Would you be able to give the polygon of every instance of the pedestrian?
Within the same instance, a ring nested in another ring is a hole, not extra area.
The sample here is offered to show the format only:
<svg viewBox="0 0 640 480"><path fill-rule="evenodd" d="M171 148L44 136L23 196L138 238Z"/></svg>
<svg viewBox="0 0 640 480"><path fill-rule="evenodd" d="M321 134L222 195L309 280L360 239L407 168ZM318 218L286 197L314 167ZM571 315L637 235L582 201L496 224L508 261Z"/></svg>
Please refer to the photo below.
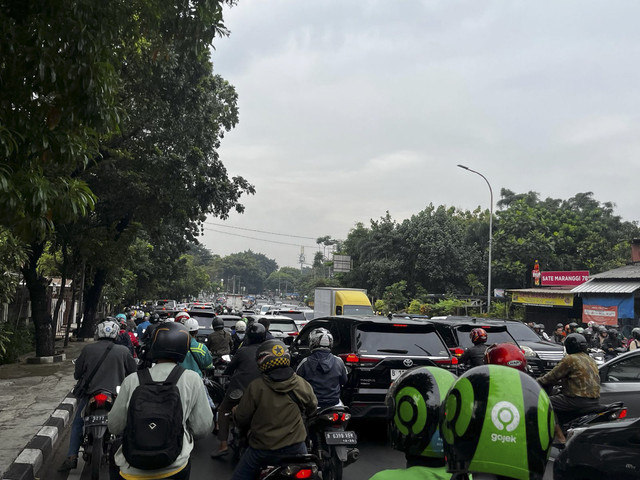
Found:
<svg viewBox="0 0 640 480"><path fill-rule="evenodd" d="M450 480L451 474L446 472L442 439L440 433L439 426L441 419L441 405L447 393L456 380L456 376L446 370L434 367L420 367L405 372L393 382L386 396L385 403L389 412L388 423L388 436L394 449L404 452L406 461L406 469L383 470L374 475L370 480Z"/></svg>
<svg viewBox="0 0 640 480"><path fill-rule="evenodd" d="M77 467L77 458L83 435L83 411L92 393L102 390L110 392L115 395L117 387L122 383L126 376L136 371L136 364L128 349L124 346L115 344L115 340L120 331L119 325L114 321L106 320L97 325L96 332L98 340L85 346L75 363L74 378L78 381L74 389L74 393L77 399L76 413L71 428L69 446L67 457L58 470L60 472L66 472Z"/></svg>
<svg viewBox="0 0 640 480"><path fill-rule="evenodd" d="M204 436L211 431L213 418L200 378L195 372L184 369L177 364L183 361L189 349L191 338L185 325L174 322L165 322L156 328L150 348L154 366L127 377L122 383L120 392L109 414L108 421L109 431L115 435L123 435L123 444L119 446L113 458L122 479L189 479L191 466L190 455L194 445L194 437ZM177 423L180 428L175 436L176 429L171 427ZM150 392L161 392L154 395L142 395Z"/></svg>
<svg viewBox="0 0 640 480"><path fill-rule="evenodd" d="M254 478L265 464L275 461L279 458L307 453L305 441L307 435L303 415L309 416L316 412L317 402L311 385L293 371L290 365L290 356L286 345L278 340L267 340L257 348L256 359L261 375L250 383L235 410L234 417L241 430L250 431L247 448L233 473L232 480L245 480Z"/></svg>

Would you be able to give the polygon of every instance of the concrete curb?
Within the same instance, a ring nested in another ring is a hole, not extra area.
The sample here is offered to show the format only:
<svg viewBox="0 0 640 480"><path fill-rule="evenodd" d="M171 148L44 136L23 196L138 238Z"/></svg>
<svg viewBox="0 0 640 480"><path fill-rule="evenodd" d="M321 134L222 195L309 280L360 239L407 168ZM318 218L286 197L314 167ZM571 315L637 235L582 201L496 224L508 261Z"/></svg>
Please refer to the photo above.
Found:
<svg viewBox="0 0 640 480"><path fill-rule="evenodd" d="M62 436L64 428L72 422L77 404L77 399L73 397L71 392L62 401L42 427L28 443L18 456L3 475L1 480L35 480L40 469L52 453L56 444Z"/></svg>

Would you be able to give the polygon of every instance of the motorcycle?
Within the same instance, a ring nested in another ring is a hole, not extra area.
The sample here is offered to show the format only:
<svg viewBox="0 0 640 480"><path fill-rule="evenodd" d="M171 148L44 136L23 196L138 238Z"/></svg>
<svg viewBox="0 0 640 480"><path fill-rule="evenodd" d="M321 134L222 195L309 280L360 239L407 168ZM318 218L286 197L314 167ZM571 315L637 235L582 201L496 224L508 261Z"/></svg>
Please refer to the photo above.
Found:
<svg viewBox="0 0 640 480"><path fill-rule="evenodd" d="M309 439L309 451L319 459L323 480L341 480L344 467L356 461L359 457L359 451L357 447L357 437L355 432L345 430L351 415L348 408L344 406L334 406L322 409L308 419Z"/></svg>
<svg viewBox="0 0 640 480"><path fill-rule="evenodd" d="M100 390L91 394L83 413L84 426L83 429L83 457L85 461L91 465L91 480L98 480L100 477L100 470L102 465L109 458L113 441L113 437L108 431L107 423L108 413L113 405L116 395L104 390Z"/></svg>
<svg viewBox="0 0 640 480"><path fill-rule="evenodd" d="M319 479L318 472L319 472L317 456L306 454L308 455L298 455L281 459L276 466L269 466L261 470L258 478L261 480L281 480L294 478L299 479L308 479L315 480Z"/></svg>
<svg viewBox="0 0 640 480"><path fill-rule="evenodd" d="M232 454L231 458L232 462L237 463L247 447L247 438L235 421L232 411L226 414L230 417L230 435L228 445L231 450ZM238 388L229 392L229 397L236 406L240 401L244 392Z"/></svg>
<svg viewBox="0 0 640 480"><path fill-rule="evenodd" d="M627 409L622 401L609 404L599 404L591 409L580 411L579 416L571 415L561 420L562 416L558 413L558 418L562 425L563 432L568 433L573 429L586 427L594 424L611 422L617 420L624 419L627 415Z"/></svg>
<svg viewBox="0 0 640 480"><path fill-rule="evenodd" d="M598 366L599 366L605 363L605 353L602 349L598 348L588 348L587 352L591 358L593 358Z"/></svg>

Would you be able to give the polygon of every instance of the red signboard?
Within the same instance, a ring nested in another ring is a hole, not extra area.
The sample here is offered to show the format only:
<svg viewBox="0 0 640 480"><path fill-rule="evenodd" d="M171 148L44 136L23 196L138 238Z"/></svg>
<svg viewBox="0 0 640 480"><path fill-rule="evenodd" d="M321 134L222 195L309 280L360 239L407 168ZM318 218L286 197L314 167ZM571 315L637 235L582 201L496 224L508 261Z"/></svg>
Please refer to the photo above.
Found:
<svg viewBox="0 0 640 480"><path fill-rule="evenodd" d="M592 321L600 325L618 325L618 306L587 305L583 305L583 324Z"/></svg>
<svg viewBox="0 0 640 480"><path fill-rule="evenodd" d="M589 271L546 271L541 273L541 283L545 286L577 286L589 280Z"/></svg>

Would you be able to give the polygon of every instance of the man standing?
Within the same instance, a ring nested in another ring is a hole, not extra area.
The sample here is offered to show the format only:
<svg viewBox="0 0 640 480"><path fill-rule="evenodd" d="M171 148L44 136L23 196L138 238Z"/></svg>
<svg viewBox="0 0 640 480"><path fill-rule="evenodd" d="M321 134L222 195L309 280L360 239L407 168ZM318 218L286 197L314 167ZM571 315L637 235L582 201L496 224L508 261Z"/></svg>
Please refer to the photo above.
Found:
<svg viewBox="0 0 640 480"><path fill-rule="evenodd" d="M136 371L136 364L128 348L122 345L116 345L115 340L121 329L115 321L106 320L97 325L97 342L86 345L83 349L75 364L74 378L78 381L74 392L77 396L78 402L74 419L71 428L68 455L58 471L66 472L77 467L77 458L83 435L83 411L92 393L102 389L115 394L117 386L121 384L126 376Z"/></svg>

